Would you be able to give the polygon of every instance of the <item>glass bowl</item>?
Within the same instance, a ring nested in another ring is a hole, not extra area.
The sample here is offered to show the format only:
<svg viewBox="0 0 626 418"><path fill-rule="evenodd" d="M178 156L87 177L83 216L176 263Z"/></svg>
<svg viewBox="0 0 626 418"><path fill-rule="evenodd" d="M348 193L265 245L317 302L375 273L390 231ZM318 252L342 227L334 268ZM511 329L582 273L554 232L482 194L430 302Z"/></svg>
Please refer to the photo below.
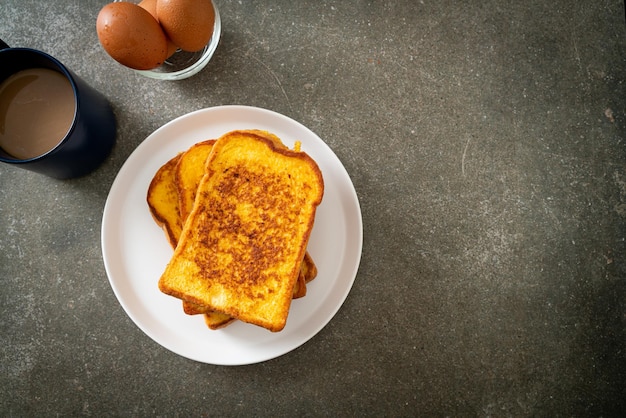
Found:
<svg viewBox="0 0 626 418"><path fill-rule="evenodd" d="M221 34L221 21L218 9L212 0L215 17L213 35L205 47L199 51L193 52L189 52L179 49L160 66L150 70L132 70L141 75L154 79L165 80L180 80L188 78L194 75L203 69L209 62L217 48ZM137 4L141 1L131 1ZM129 0L115 0L116 2Z"/></svg>

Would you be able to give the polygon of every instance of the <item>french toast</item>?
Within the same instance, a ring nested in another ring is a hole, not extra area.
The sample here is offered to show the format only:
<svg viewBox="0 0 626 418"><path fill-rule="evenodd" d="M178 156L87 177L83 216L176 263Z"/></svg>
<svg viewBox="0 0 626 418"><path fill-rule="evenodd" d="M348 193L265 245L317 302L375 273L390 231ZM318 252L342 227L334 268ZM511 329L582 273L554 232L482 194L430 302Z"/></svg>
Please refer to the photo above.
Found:
<svg viewBox="0 0 626 418"><path fill-rule="evenodd" d="M157 172L150 185L147 198L149 208L153 217L164 229L172 248L176 247L184 221L186 217L179 208L185 205L191 209L198 185L204 173L205 163L215 140L207 140L195 144L166 163ZM204 314L207 326L212 329L220 329L234 320L226 315L212 311L206 307L189 302L183 301L183 311L189 315ZM315 278L317 274L317 269L311 257L307 251L303 260L300 274L294 287L293 298L299 298L306 295L306 284ZM278 146L287 149L282 143L278 137L266 131L252 130L272 141Z"/></svg>
<svg viewBox="0 0 626 418"><path fill-rule="evenodd" d="M148 207L157 224L164 229L169 243L175 248L179 239L183 224L186 219L195 199L195 195L199 183L204 173L205 163L215 141L212 139L199 142L193 145L185 151L178 154L158 169L149 186L147 196ZM266 131L258 130L248 130L262 136L274 142L279 147L287 149L277 136ZM313 262L309 256L309 262Z"/></svg>
<svg viewBox="0 0 626 418"><path fill-rule="evenodd" d="M313 280L317 275L317 268L311 256L308 251L306 251L302 263L302 269L301 271L303 275L306 284Z"/></svg>
<svg viewBox="0 0 626 418"><path fill-rule="evenodd" d="M147 198L148 207L157 224L162 227L171 246L175 249L182 230L183 222L180 212L180 185L177 176L180 167L179 163L182 156L190 152L197 153L203 153L206 147L197 147L193 146L188 150L179 154L165 163L157 172L153 178L148 189ZM209 328L214 330L222 328L233 322L234 318L224 314L212 311L202 306L183 301L183 311L189 315L204 314L206 324ZM193 172L202 177L203 172L198 173L189 163L191 159L187 159L184 167L190 167ZM193 159L202 169L206 163L197 158ZM315 264L311 266L302 266L303 271L305 270L316 269ZM183 175L185 185L192 176ZM215 140L203 141L205 143ZM195 183L197 188L198 179Z"/></svg>
<svg viewBox="0 0 626 418"><path fill-rule="evenodd" d="M258 133L247 131L232 131L219 138L213 146L190 214L184 226L173 256L159 280L159 289L164 293L246 322L261 326L276 333L284 328L315 216L316 209L323 197L324 186L321 173L317 165L306 153L287 149Z"/></svg>
<svg viewBox="0 0 626 418"><path fill-rule="evenodd" d="M302 262L300 272L299 270L298 278L294 286L292 298L297 299L306 296L307 289L305 284L314 279L317 273L317 269L310 256L307 251ZM212 311L208 307L191 302L183 301L183 309L185 313L189 315L206 314L210 314ZM221 318L218 320L221 322Z"/></svg>
<svg viewBox="0 0 626 418"><path fill-rule="evenodd" d="M147 199L149 208L155 220L165 231L169 242L174 249L178 241L184 220L179 208L181 200L188 199L195 199L195 193L200 180L204 173L205 161L215 140L207 140L193 145L186 151L177 155L161 167L157 172L150 185ZM233 322L234 318L218 312L214 312L204 306L183 301L183 311L189 315L204 314L207 326L212 329L220 329ZM301 270L293 292L294 299L306 296L306 284L315 278L317 274L317 268L311 257L307 251L303 260ZM266 131L252 130L256 133L272 141L279 147L286 148L278 137ZM190 208L192 204L186 203Z"/></svg>
<svg viewBox="0 0 626 418"><path fill-rule="evenodd" d="M177 165L182 154L181 152L158 169L149 186L147 194L147 202L151 213L156 223L164 229L168 241L172 247L176 246L182 230L182 224L180 216L178 188L174 180Z"/></svg>
<svg viewBox="0 0 626 418"><path fill-rule="evenodd" d="M175 173L175 179L178 190L179 200L178 205L182 222L186 219L192 208L199 183L204 174L205 167L205 163L213 147L215 140L207 140L195 144L182 154L176 166Z"/></svg>

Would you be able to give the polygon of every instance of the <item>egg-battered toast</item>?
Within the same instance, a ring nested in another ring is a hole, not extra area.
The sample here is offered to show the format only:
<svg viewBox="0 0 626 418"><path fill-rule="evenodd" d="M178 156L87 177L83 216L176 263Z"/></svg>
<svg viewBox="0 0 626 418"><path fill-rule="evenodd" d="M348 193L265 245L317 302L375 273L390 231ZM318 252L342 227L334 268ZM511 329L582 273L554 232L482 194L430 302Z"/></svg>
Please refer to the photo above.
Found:
<svg viewBox="0 0 626 418"><path fill-rule="evenodd" d="M156 222L163 228L172 247L176 247L186 217L180 208L184 205L191 209L198 185L204 174L205 163L215 140L206 140L193 145L187 150L177 155L162 166L155 175L148 189L147 201L151 213ZM189 315L204 314L207 326L212 329L220 329L231 323L235 319L227 315L211 311L208 307L189 302L183 301L183 311ZM306 284L315 278L317 274L317 267L307 251L302 262L301 270L293 292L293 298L297 299L306 295ZM287 149L282 143L278 137L266 131L252 130L256 133L272 141L279 147Z"/></svg>
<svg viewBox="0 0 626 418"><path fill-rule="evenodd" d="M204 174L205 167L205 163L213 147L215 140L207 140L195 144L182 154L176 166L175 175L176 186L178 187L179 202L178 204L181 218L184 222L189 214L193 205L198 185Z"/></svg>
<svg viewBox="0 0 626 418"><path fill-rule="evenodd" d="M248 131L233 131L223 136L214 144L207 162L205 175L199 185L192 210L184 226L173 256L159 281L159 289L165 293L241 320L264 327L275 332L284 328L315 216L316 209L322 199L324 187L321 173L317 165L306 153L284 149L260 134Z"/></svg>
<svg viewBox="0 0 626 418"><path fill-rule="evenodd" d="M156 223L164 229L168 241L172 247L176 246L182 230L182 224L180 216L178 187L174 180L177 165L182 153L171 159L158 169L149 186L147 194L147 202L151 213Z"/></svg>

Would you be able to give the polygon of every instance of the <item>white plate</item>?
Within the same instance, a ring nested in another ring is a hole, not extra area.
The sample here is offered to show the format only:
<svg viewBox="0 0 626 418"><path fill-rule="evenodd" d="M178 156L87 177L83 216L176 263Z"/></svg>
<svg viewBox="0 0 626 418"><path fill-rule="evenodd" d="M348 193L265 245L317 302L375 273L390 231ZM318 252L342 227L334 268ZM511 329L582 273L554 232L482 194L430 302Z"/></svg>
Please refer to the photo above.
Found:
<svg viewBox="0 0 626 418"><path fill-rule="evenodd" d="M357 195L344 166L330 148L312 131L290 118L268 110L242 106L224 106L195 111L171 121L154 132L135 150L122 167L112 186L104 209L101 240L105 267L112 288L124 310L141 330L162 346L182 356L201 362L219 365L240 365L262 362L287 353L305 343L321 330L335 315L349 293L357 273L362 249L362 219ZM308 248L318 268L318 277L307 286L307 296L292 302L287 324L281 332L273 333L262 328L238 321L221 330L213 331L206 327L202 315L190 316L183 313L181 301L158 291L157 282L173 252L162 231L153 220L146 203L146 193L150 182L157 169L179 152L202 140L216 138L234 129L262 129L274 133L292 148L296 140L301 141L302 149L315 159L323 174L325 185L324 199L318 209Z"/></svg>

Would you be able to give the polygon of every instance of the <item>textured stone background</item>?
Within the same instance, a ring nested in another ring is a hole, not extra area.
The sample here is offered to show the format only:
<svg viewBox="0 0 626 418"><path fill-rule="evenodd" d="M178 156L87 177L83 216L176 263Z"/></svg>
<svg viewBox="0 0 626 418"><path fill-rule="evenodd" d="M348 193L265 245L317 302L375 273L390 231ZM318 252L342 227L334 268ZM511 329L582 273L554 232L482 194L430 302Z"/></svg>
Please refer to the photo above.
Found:
<svg viewBox="0 0 626 418"><path fill-rule="evenodd" d="M216 1L222 16L224 35L212 62L197 76L181 82L161 82L137 76L109 59L96 41L95 20L104 0L6 0L0 3L0 37L11 45L39 48L55 56L110 99L119 123L118 144L108 161L92 175L72 181L57 181L4 165L0 166L0 336L0 411L6 415L316 416L374 415L380 416L614 416L624 410L626 394L626 30L623 1L358 1ZM225 103L266 107L300 121L326 141L344 163L359 195L364 225L364 245L361 266L352 291L336 317L312 340L289 354L261 364L239 367L220 367L196 363L169 352L144 335L125 314L108 284L101 256L100 225L105 200L116 173L133 150L155 129L186 112Z"/></svg>

